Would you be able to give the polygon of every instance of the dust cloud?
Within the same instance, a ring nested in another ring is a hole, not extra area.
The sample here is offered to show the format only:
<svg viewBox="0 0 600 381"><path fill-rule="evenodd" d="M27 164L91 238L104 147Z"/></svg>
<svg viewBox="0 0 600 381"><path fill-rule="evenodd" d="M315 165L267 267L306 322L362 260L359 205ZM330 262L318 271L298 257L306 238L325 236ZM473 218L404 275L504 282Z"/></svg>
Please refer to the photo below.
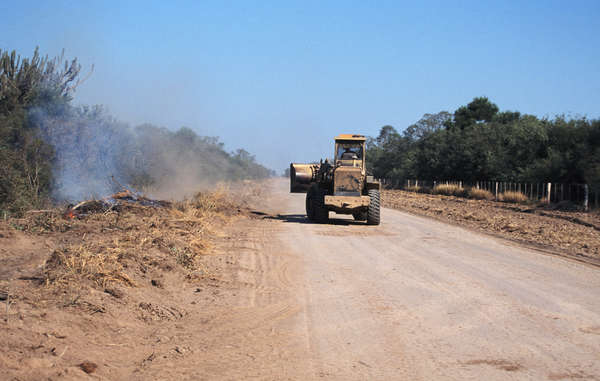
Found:
<svg viewBox="0 0 600 381"><path fill-rule="evenodd" d="M175 131L150 124L145 124L134 127L120 121L111 115L102 106L86 107L73 107L67 105L50 110L39 108L30 110L29 118L39 129L41 139L50 144L54 149L53 198L59 201L72 201L104 197L124 188L132 189L153 197L168 199L180 199L213 186L216 182L270 177L274 172L256 162L255 157L242 149L228 153L218 138L201 136L189 128L183 127Z"/></svg>

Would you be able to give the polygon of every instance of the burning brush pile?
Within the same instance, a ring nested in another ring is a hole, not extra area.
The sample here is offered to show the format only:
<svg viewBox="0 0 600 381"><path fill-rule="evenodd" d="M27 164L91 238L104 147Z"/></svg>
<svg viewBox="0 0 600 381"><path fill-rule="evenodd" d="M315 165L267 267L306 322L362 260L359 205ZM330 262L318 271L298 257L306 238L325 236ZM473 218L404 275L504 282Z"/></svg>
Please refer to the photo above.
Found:
<svg viewBox="0 0 600 381"><path fill-rule="evenodd" d="M126 189L103 199L82 201L65 209L33 211L24 217L7 221L12 230L20 230L31 240L38 240L49 246L50 251L45 254L44 264L33 277L52 289L79 289L84 285L105 291L115 287L135 287L146 282L148 277L160 278L160 273L177 271L188 279L196 279L208 276L201 259L210 249L213 237L218 236L222 227L241 213L243 209L225 187L211 192L200 192L186 200L174 202L150 199Z"/></svg>
<svg viewBox="0 0 600 381"><path fill-rule="evenodd" d="M168 201L150 199L127 189L120 191L106 198L98 200L95 199L83 201L75 205L69 205L63 216L68 219L84 217L93 213L105 213L113 211L118 212L129 206L137 205L137 206L160 207L171 207L172 203Z"/></svg>

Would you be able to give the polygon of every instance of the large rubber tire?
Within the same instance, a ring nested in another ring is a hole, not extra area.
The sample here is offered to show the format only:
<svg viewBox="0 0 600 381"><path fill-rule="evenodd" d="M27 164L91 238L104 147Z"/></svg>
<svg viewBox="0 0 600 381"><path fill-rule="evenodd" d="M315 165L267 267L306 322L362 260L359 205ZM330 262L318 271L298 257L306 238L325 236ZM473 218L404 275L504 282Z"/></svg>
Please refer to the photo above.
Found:
<svg viewBox="0 0 600 381"><path fill-rule="evenodd" d="M307 193L305 205L306 211L307 216L310 221L315 221L314 205L314 201L313 201L315 196L314 193L314 187L310 187Z"/></svg>
<svg viewBox="0 0 600 381"><path fill-rule="evenodd" d="M329 212L326 208L324 202L324 197L326 192L321 189L317 184L313 184L309 190L307 197L307 208L311 214L307 214L310 220L319 223L327 223L329 220Z"/></svg>
<svg viewBox="0 0 600 381"><path fill-rule="evenodd" d="M367 212L366 212L362 211L364 212L360 212L354 213L352 214L354 219L358 221L363 221L367 220Z"/></svg>
<svg viewBox="0 0 600 381"><path fill-rule="evenodd" d="M367 224L372 225L380 225L380 194L379 190L375 189L370 189L368 193L370 200L367 213Z"/></svg>

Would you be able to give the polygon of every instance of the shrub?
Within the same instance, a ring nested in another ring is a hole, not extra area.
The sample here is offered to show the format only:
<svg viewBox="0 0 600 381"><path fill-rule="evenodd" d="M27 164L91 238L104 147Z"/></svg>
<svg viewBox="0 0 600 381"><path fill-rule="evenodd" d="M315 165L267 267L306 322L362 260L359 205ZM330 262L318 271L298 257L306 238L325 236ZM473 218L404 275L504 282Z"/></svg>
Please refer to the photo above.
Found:
<svg viewBox="0 0 600 381"><path fill-rule="evenodd" d="M524 194L520 192L514 191L507 191L499 195L499 197L500 201L507 202L520 203L524 203L528 201L528 197Z"/></svg>
<svg viewBox="0 0 600 381"><path fill-rule="evenodd" d="M451 196L456 196L460 197L465 195L465 189L455 184L439 184L441 185L436 185L433 189L433 193L435 194L439 194Z"/></svg>
<svg viewBox="0 0 600 381"><path fill-rule="evenodd" d="M493 194L490 191L482 189L472 188L468 190L468 196L471 198L481 200L492 200L495 198Z"/></svg>

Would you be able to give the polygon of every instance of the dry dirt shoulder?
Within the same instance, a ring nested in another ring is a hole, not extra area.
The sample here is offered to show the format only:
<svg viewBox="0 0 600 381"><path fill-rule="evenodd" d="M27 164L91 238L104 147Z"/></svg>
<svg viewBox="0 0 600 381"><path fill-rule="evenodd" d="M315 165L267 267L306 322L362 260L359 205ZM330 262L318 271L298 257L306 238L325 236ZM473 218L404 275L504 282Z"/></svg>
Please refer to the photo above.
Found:
<svg viewBox="0 0 600 381"><path fill-rule="evenodd" d="M467 199L450 196L422 194L397 190L383 190L383 206L408 212L417 215L425 216L465 227L530 246L553 254L557 254L586 262L591 264L600 265L600 216L598 212L590 213L559 211L537 206L504 203L492 201Z"/></svg>
<svg viewBox="0 0 600 381"><path fill-rule="evenodd" d="M221 194L199 194L196 198L169 208L142 207L134 205L119 212L91 214L80 219L66 219L59 212L36 215L5 221L0 224L0 365L3 379L28 380L51 379L179 379L195 374L200 380L208 370L196 367L199 358L209 359L210 348L220 344L211 341L215 331L223 328L223 318L231 315L231 310L247 285L238 279L239 253L236 249L248 244L247 235L253 218L247 207ZM258 196L254 194L236 194L238 200Z"/></svg>

